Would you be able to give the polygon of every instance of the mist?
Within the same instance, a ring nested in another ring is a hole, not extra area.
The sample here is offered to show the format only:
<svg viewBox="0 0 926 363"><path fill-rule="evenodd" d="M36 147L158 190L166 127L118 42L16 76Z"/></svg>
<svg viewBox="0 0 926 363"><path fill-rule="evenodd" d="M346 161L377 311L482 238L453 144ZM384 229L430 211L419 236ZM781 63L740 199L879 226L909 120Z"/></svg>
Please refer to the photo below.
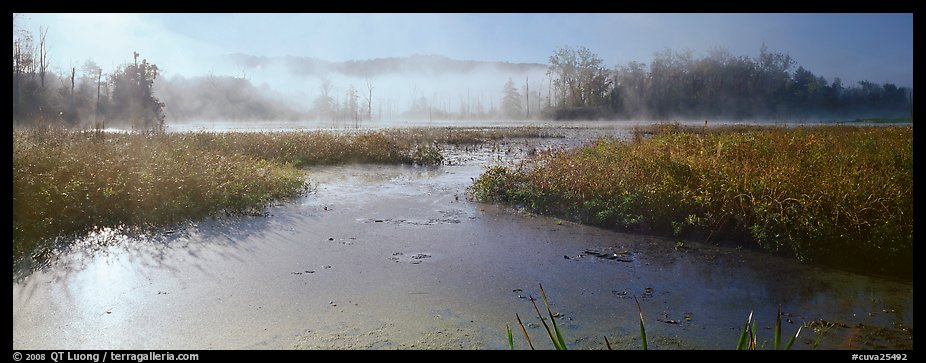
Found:
<svg viewBox="0 0 926 363"><path fill-rule="evenodd" d="M334 62L309 57L268 57L240 54L225 57L224 68L238 74L231 76L200 76L187 80L181 77L162 82L157 89L164 97L168 117L176 121L205 119L240 120L282 120L286 119L321 120L353 120L380 121L444 119L498 118L503 86L508 79L518 80L521 87L535 89L536 98L531 100L533 107L539 108L541 87L549 83L545 64L472 61L457 60L435 55L413 55L408 57ZM356 110L340 110L350 113L337 112L346 102L350 109L351 97L356 97ZM319 103L319 97L327 97L328 107Z"/></svg>
<svg viewBox="0 0 926 363"><path fill-rule="evenodd" d="M807 49L807 40L784 42L776 29L763 28L777 44L766 44L765 37L727 37L713 30L710 43L693 42L697 49L658 47L662 39L649 46L649 55L640 51L646 33L613 34L619 42L586 33L552 32L550 28L538 28L538 17L494 16L483 17L434 15L357 16L325 15L259 16L114 14L82 17L59 14L14 14L14 119L21 123L27 119L64 120L69 125L178 123L205 121L238 122L284 121L321 122L355 126L420 121L481 120L492 123L516 120L634 120L722 119L727 120L833 119L907 116L912 108L912 73L907 76L907 38L902 36L906 18L871 17L876 22L901 21L883 36L897 40L889 45L872 35L858 41L882 44L877 51L903 50L882 56L879 64L847 72L845 62L823 63ZM114 80L138 78L135 67L141 59L152 66L141 90L150 94L146 98L133 99L117 92ZM72 57L65 63L62 55L84 54L73 47L89 40L65 29L90 21L101 24L106 30L93 32L84 68ZM624 27L649 28L658 23L652 15L639 14L635 17L622 16ZM553 16L565 25L610 20L610 16ZM843 40L821 40L810 47L818 50L853 46ZM242 32L239 26L265 24L260 32ZM135 105L119 112L119 96ZM821 16L818 21L844 22L843 17ZM235 41L216 32L220 28L229 30ZM701 17L692 16L682 23L698 22ZM737 24L747 17L731 16ZM684 33L692 29L666 30ZM45 78L56 81L46 87Z"/></svg>

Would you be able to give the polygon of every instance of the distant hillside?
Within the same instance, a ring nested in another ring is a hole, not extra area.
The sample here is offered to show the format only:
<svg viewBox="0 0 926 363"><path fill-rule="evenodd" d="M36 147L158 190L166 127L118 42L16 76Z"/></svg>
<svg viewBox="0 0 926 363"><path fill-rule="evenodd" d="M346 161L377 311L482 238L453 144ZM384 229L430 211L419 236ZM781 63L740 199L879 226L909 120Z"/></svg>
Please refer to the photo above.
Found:
<svg viewBox="0 0 926 363"><path fill-rule="evenodd" d="M242 54L231 54L227 58L233 65L247 69L252 69L273 65L286 67L294 74L302 76L311 76L335 73L349 76L362 77L370 77L391 74L419 74L423 73L438 75L461 74L489 70L515 74L542 71L546 69L547 65L536 63L519 63L458 60L438 55L415 55L404 57L379 58L366 60L353 60L342 62L333 62L315 58L290 56L276 57L267 57Z"/></svg>

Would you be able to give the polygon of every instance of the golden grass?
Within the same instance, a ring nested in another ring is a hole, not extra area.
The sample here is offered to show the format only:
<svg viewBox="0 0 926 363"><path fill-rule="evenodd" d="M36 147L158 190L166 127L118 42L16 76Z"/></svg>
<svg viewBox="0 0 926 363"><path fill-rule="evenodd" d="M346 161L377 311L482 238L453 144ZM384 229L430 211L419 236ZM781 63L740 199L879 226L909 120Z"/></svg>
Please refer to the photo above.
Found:
<svg viewBox="0 0 926 363"><path fill-rule="evenodd" d="M874 269L880 272L907 274L912 270L912 127L868 127L834 126L788 128L772 127L687 128L674 125L655 126L652 137L632 142L604 138L577 149L540 155L532 166L490 168L473 184L472 193L479 198L525 205L541 212L564 214L593 224L661 234L715 236L719 233L751 239L770 251L792 254L804 261L813 261L854 269Z"/></svg>
<svg viewBox="0 0 926 363"><path fill-rule="evenodd" d="M15 261L58 237L70 237L106 227L147 227L168 225L216 214L250 212L263 209L272 201L298 196L308 190L302 166L351 163L414 164L440 164L443 157L439 148L440 144L478 143L508 137L554 137L558 135L540 128L404 129L342 133L316 131L247 133L243 132L135 133L110 133L71 131L48 127L13 132L13 256Z"/></svg>

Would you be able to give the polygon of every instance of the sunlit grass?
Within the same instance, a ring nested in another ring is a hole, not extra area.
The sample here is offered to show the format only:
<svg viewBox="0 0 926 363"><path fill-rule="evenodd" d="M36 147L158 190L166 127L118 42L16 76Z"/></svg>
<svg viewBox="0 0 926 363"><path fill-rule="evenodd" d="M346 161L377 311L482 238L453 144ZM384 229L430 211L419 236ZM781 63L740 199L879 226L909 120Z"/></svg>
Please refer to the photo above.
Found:
<svg viewBox="0 0 926 363"><path fill-rule="evenodd" d="M741 241L752 241L772 252L794 255L801 260L848 268L909 275L912 270L913 219L912 178L912 127L869 127L835 126L789 128L744 126L709 128L660 125L648 130L639 130L632 143L605 137L578 149L541 154L531 163L515 167L497 166L488 168L469 190L479 199L501 201L598 225L634 231L716 240L723 236Z"/></svg>
<svg viewBox="0 0 926 363"><path fill-rule="evenodd" d="M350 163L409 164L433 165L442 163L441 145L451 143L479 143L509 137L551 137L557 135L539 128L408 129L350 132L301 131L297 132L259 132L113 133L70 131L50 127L13 132L13 257L15 261L35 251L38 246L58 237L69 237L108 227L149 227L169 225L223 213L251 212L265 208L270 202L300 195L308 189L302 167Z"/></svg>
<svg viewBox="0 0 926 363"><path fill-rule="evenodd" d="M296 196L307 190L303 171L288 164L279 163L243 153L228 153L195 144L195 135L150 135L132 134L104 135L52 130L43 132L13 132L13 256L15 260L33 251L42 240L83 233L106 227L131 226L146 227L172 224L226 211L236 213L261 209L272 201Z"/></svg>
<svg viewBox="0 0 926 363"><path fill-rule="evenodd" d="M869 118L855 119L847 122L866 123L912 123L912 117L902 117L900 118Z"/></svg>

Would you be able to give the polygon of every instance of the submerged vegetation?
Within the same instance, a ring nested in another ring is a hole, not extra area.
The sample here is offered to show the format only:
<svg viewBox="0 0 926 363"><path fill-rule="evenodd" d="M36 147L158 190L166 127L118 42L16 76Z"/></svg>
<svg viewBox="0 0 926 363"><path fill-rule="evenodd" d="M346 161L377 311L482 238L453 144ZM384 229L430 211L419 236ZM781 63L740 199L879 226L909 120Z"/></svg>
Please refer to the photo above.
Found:
<svg viewBox="0 0 926 363"><path fill-rule="evenodd" d="M169 225L220 213L250 213L263 208L273 201L297 196L307 191L308 185L301 167L349 163L414 164L430 165L440 164L443 158L438 145L450 143L479 143L506 137L558 136L540 128L498 129L415 129L373 131L349 133L313 132L222 133L218 132L164 133L107 133L95 131L71 131L55 128L37 128L13 133L13 257L15 261L33 252L41 244L57 237L67 237L107 227L148 227Z"/></svg>
<svg viewBox="0 0 926 363"><path fill-rule="evenodd" d="M632 143L605 137L578 149L540 154L533 162L514 166L491 166L476 180L470 190L477 199L498 201L524 206L536 211L571 217L580 221L620 229L717 241L723 237L738 240L751 240L767 250L831 266L907 276L912 272L913 219L912 127L754 127L688 128L675 125L660 125L648 130L636 130Z"/></svg>

